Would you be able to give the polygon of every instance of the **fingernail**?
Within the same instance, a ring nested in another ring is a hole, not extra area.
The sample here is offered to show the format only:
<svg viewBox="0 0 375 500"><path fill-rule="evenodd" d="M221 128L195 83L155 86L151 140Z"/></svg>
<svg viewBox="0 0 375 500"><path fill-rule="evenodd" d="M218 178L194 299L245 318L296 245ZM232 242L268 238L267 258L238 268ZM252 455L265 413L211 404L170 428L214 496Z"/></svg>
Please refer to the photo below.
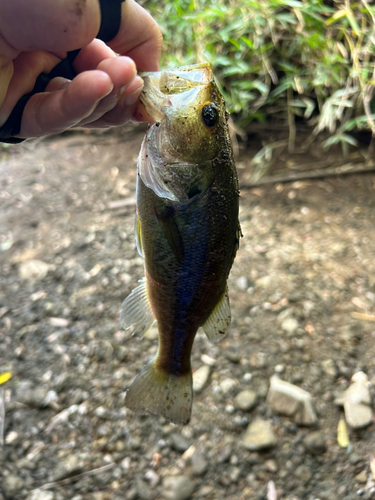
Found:
<svg viewBox="0 0 375 500"><path fill-rule="evenodd" d="M114 89L114 85L111 83L110 89L108 90L106 94L104 94L104 96L99 99L102 99L104 97L108 96L113 90Z"/></svg>
<svg viewBox="0 0 375 500"><path fill-rule="evenodd" d="M131 83L127 89L131 93L124 97L124 103L129 106L130 106L136 103L142 90L144 86L144 83L142 78L138 76L136 76L132 83Z"/></svg>

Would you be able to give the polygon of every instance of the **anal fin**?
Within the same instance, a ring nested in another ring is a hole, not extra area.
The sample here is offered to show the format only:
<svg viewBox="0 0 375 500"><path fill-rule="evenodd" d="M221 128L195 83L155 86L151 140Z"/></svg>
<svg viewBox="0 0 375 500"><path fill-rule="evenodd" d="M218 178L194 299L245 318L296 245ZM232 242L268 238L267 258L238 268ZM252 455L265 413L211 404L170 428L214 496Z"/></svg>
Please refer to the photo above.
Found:
<svg viewBox="0 0 375 500"><path fill-rule="evenodd" d="M134 325L135 327L133 334L139 331L145 333L153 324L155 320L151 311L147 295L146 284L146 278L142 278L140 281L140 285L133 290L124 301L120 313L120 320L123 328L126 329Z"/></svg>
<svg viewBox="0 0 375 500"><path fill-rule="evenodd" d="M216 342L220 340L226 333L230 325L231 321L231 315L228 292L227 287L211 314L202 327L208 338L212 342Z"/></svg>

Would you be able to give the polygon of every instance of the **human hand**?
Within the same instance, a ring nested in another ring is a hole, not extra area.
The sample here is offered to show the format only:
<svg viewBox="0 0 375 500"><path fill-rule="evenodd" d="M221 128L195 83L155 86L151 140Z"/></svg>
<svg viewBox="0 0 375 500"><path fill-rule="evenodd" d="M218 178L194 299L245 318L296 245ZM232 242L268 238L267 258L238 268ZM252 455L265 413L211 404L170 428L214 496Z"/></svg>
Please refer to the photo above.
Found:
<svg viewBox="0 0 375 500"><path fill-rule="evenodd" d="M92 40L98 31L100 23L100 11L97 0L87 0L80 12L71 11L76 2L72 0L61 0L52 4L47 0L15 0L11 2L0 0L0 126L5 122L19 98L31 91L38 75L43 72L47 73L66 56L66 52L83 47L72 65L78 74L72 81L60 77L52 79L44 92L32 96L26 106L22 117L20 137L35 137L57 133L76 126L95 127L108 127L124 123L133 117L139 103L138 98L142 88L142 80L137 74L137 66L139 70L153 71L158 69L162 39L157 23L134 0L127 0L122 6L122 20L118 35L107 45L96 39ZM115 51L123 55L117 58ZM16 16L15 11L23 13ZM138 119L142 119L137 112Z"/></svg>

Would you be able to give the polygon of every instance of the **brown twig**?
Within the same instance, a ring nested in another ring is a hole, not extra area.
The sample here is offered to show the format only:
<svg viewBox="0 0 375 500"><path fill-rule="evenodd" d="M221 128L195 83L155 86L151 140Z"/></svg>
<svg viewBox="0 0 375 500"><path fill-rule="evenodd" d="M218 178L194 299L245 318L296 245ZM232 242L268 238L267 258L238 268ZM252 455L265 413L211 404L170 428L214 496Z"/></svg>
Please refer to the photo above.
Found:
<svg viewBox="0 0 375 500"><path fill-rule="evenodd" d="M39 488L40 490L44 490L52 488L58 486L60 486L74 482L84 477L87 477L97 475L103 472L105 472L113 468L116 464L117 463L112 463L107 465L99 468L88 471L82 473L62 480L53 482L47 483Z"/></svg>
<svg viewBox="0 0 375 500"><path fill-rule="evenodd" d="M328 177L353 174L366 173L375 171L375 163L373 162L366 164L354 164L350 163L336 167L328 167L324 169L292 172L293 173L266 176L255 182L245 183L241 183L241 189L247 189L267 184L286 183L293 182L297 180L315 179Z"/></svg>
<svg viewBox="0 0 375 500"><path fill-rule="evenodd" d="M0 445L1 447L4 443L4 431L5 413L4 391L2 387L0 387Z"/></svg>

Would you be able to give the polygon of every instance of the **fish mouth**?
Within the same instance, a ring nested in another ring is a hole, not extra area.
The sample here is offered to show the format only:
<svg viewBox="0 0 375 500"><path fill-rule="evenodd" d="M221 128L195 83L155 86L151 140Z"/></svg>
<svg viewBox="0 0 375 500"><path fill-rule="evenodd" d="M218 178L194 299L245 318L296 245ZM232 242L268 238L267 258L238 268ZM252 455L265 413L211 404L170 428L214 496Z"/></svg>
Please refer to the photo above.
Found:
<svg viewBox="0 0 375 500"><path fill-rule="evenodd" d="M211 63L202 63L193 65L180 67L173 70L168 70L156 72L141 73L144 83L144 87L139 99L145 107L148 114L155 122L161 122L165 116L163 109L168 106L178 106L195 96L201 88L213 80L213 72Z"/></svg>

